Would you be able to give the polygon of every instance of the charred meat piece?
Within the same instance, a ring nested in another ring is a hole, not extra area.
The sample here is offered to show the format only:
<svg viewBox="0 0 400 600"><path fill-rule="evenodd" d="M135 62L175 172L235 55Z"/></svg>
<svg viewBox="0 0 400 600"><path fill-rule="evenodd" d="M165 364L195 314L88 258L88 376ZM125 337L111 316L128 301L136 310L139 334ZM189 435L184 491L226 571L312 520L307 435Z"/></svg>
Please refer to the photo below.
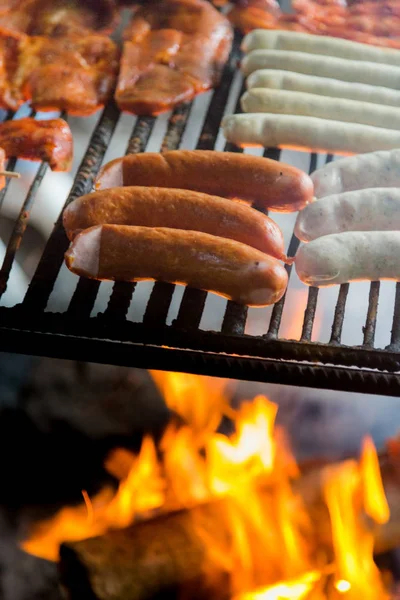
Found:
<svg viewBox="0 0 400 600"><path fill-rule="evenodd" d="M179 103L192 98L199 93L218 84L222 70L230 52L232 40L232 30L228 21L209 3L204 0L164 0L160 3L150 2L138 8L130 25L125 32L125 41L119 79L115 98L120 108L136 114L157 114L170 109Z"/></svg>
<svg viewBox="0 0 400 600"><path fill-rule="evenodd" d="M17 157L29 160L48 162L53 171L69 171L72 165L73 151L73 143L71 131L67 123L63 119L37 120L28 117L17 120L13 120L0 123L0 146L4 151L7 157Z"/></svg>
<svg viewBox="0 0 400 600"><path fill-rule="evenodd" d="M319 35L338 37L368 44L400 49L400 0L388 0L347 3L342 0L293 0L291 5L296 13L290 15L277 13L273 0L238 0L227 16L233 25L246 33L256 28L302 31Z"/></svg>
<svg viewBox="0 0 400 600"><path fill-rule="evenodd" d="M20 90L13 83L14 77L18 64L20 50L26 40L26 36L15 34L5 30L0 27L0 107L5 109L16 110L23 104L24 98Z"/></svg>
<svg viewBox="0 0 400 600"><path fill-rule="evenodd" d="M86 0L82 2L78 0L34 0L34 7L32 19L28 33L32 35L62 36L72 34L86 34L95 32L110 33L116 26L118 19L118 12L114 0Z"/></svg>
<svg viewBox="0 0 400 600"><path fill-rule="evenodd" d="M3 148L0 148L0 173L4 173L6 170L6 154ZM0 175L0 190L4 188L5 187L6 179L4 175Z"/></svg>
<svg viewBox="0 0 400 600"><path fill-rule="evenodd" d="M26 0L0 1L0 24L14 31L21 32L31 35L43 35L55 37L73 34L82 35L98 32L109 33L113 30L118 20L119 14L114 0L86 0L82 3L78 0Z"/></svg>
<svg viewBox="0 0 400 600"><path fill-rule="evenodd" d="M34 108L40 110L63 110L79 116L86 116L93 113L108 101L113 91L117 75L119 52L115 44L105 36L90 35L82 38L70 37L52 39L40 36L27 38L19 57L19 65L14 80L14 87L21 90L25 100L31 100Z"/></svg>

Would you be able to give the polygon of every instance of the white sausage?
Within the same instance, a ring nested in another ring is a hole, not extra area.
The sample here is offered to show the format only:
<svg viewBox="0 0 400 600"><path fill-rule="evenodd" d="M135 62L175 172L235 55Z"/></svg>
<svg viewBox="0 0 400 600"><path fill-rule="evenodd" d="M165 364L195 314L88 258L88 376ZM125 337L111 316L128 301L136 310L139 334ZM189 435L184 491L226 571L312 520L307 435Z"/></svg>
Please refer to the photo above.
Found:
<svg viewBox="0 0 400 600"><path fill-rule="evenodd" d="M357 42L325 36L319 36L300 32L257 29L246 35L242 43L242 48L246 52L258 49L291 50L318 55L333 56L350 60L367 61L392 65L400 65L400 51L396 49L383 48Z"/></svg>
<svg viewBox="0 0 400 600"><path fill-rule="evenodd" d="M400 187L400 149L389 151L373 152L349 158L339 160L328 164L313 173L312 178L314 185L314 193L317 198L339 193L361 189L381 187Z"/></svg>
<svg viewBox="0 0 400 600"><path fill-rule="evenodd" d="M228 141L242 147L253 146L290 148L343 154L352 154L380 149L392 149L400 146L400 132L371 126L326 120L312 117L287 115L280 115L265 113L255 113L251 114L239 114L227 116L222 120L222 126L225 137ZM388 185L382 181L380 185Z"/></svg>
<svg viewBox="0 0 400 600"><path fill-rule="evenodd" d="M326 235L348 231L400 231L400 188L376 188L342 193L337 195L327 196L308 205L299 212L294 231L296 236L302 241L307 242Z"/></svg>
<svg viewBox="0 0 400 600"><path fill-rule="evenodd" d="M382 279L400 279L400 231L387 231L385 232L348 232L324 236L300 247L295 260L296 271L300 279L306 284L319 287L324 287L359 280L365 280L374 281Z"/></svg>
<svg viewBox="0 0 400 600"><path fill-rule="evenodd" d="M400 66L384 65L371 62L352 61L340 58L327 57L292 51L268 50L254 50L244 57L241 67L245 77L257 70L266 68L292 71L310 75L328 77L350 82L357 82L400 90Z"/></svg>
<svg viewBox="0 0 400 600"><path fill-rule="evenodd" d="M248 89L259 88L281 89L283 90L303 92L335 98L340 98L372 103L381 105L394 106L398 108L400 105L400 92L389 88L358 83L350 83L325 77L319 77L281 70L265 69L260 69L252 73L247 79L246 84Z"/></svg>
<svg viewBox="0 0 400 600"><path fill-rule="evenodd" d="M400 130L400 112L398 108L384 106L344 99L325 97L301 92L281 90L272 90L264 88L255 88L245 92L241 99L242 110L247 113L268 113L310 116L324 119L363 124L390 129Z"/></svg>

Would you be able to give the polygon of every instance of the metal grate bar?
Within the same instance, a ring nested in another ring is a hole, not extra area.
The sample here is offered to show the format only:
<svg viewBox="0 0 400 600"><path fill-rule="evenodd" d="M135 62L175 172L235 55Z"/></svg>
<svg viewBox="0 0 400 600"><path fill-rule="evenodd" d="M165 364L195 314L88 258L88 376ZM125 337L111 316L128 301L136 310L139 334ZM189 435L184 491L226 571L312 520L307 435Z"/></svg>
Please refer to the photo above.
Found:
<svg viewBox="0 0 400 600"><path fill-rule="evenodd" d="M149 299L143 319L144 324L151 328L157 328L165 325L173 295L175 288L174 284L163 282L155 282Z"/></svg>
<svg viewBox="0 0 400 600"><path fill-rule="evenodd" d="M155 282L149 299L143 319L143 322L153 327L165 324L175 288L175 285L162 282ZM188 102L175 108L169 120L166 134L161 145L162 152L179 148L180 142L187 124L192 106L192 102Z"/></svg>
<svg viewBox="0 0 400 600"><path fill-rule="evenodd" d="M245 329L248 311L248 307L238 304L230 300L227 305L224 317L221 332L227 335L244 335Z"/></svg>
<svg viewBox="0 0 400 600"><path fill-rule="evenodd" d="M376 282L372 282L370 287L369 298L369 303L366 321L363 331L364 335L363 344L368 347L373 347L375 338L376 324L378 309L380 286L380 281Z"/></svg>
<svg viewBox="0 0 400 600"><path fill-rule="evenodd" d="M220 84L213 94L197 144L197 149L202 150L209 150L214 148L215 143L230 91L238 61L240 57L239 44L235 43L230 57L224 69ZM235 38L238 43L240 36L235 32Z"/></svg>
<svg viewBox="0 0 400 600"><path fill-rule="evenodd" d="M126 155L131 154L136 154L144 151L149 139L156 121L156 117L138 117L126 150Z"/></svg>
<svg viewBox="0 0 400 600"><path fill-rule="evenodd" d="M301 341L310 341L312 336L312 331L314 323L319 291L317 287L310 287L308 294L308 300L304 316L301 338L300 337Z"/></svg>
<svg viewBox="0 0 400 600"><path fill-rule="evenodd" d="M281 150L278 148L266 148L263 154L264 157L269 159L274 160L279 162L281 154Z"/></svg>
<svg viewBox="0 0 400 600"><path fill-rule="evenodd" d="M222 332L226 334L235 335L240 335L244 334L248 312L248 307L240 305L234 302L228 302L225 313L222 326ZM279 161L281 151L279 149L267 148L263 154L264 157ZM243 92L242 88L239 97L238 106ZM267 210L260 209L264 214L268 214ZM241 150L236 148L236 152ZM239 109L237 106L237 112Z"/></svg>
<svg viewBox="0 0 400 600"><path fill-rule="evenodd" d="M78 283L75 290L68 307L67 313L70 317L82 319L89 318L96 300L96 299L101 282L96 280L92 280L83 278L79 278Z"/></svg>
<svg viewBox="0 0 400 600"><path fill-rule="evenodd" d="M300 341L279 339L279 332L285 300L274 306L266 336L246 335L247 309L232 302L227 303L222 328L214 332L200 329L207 293L185 288L177 318L171 328L166 323L175 286L171 284L155 284L142 324L126 319L136 284L116 282L104 314L90 318L100 283L79 279L67 311L63 313L39 312L45 309L63 261L63 253L69 245L59 217L22 305L11 308L0 307L0 350L39 353L55 356L136 366L203 373L263 381L377 393L398 394L400 384L400 281L397 285L391 343L387 350L375 349L374 342L380 284L371 284L363 346L341 345L341 339L349 284L341 286L336 303L330 343L312 342L314 321L319 297L324 298L315 288L309 288ZM89 144L87 154L82 162L67 202L90 191L119 118L119 112L114 104L105 109ZM238 44L225 68L221 86L213 93L198 142L197 149L213 149L233 82L237 93L235 73L239 53ZM179 148L191 106L187 104L176 109L170 120L161 150ZM136 120L127 151L133 153L145 150L157 118L144 117ZM263 156L279 160L281 156L279 149L267 148ZM293 257L300 242L293 235L287 253ZM311 155L310 172L316 167L316 155ZM227 144L225 150L241 152L238 148ZM328 155L325 161L330 162L334 156ZM317 362L330 366L316 367ZM5 193L0 192L0 204ZM289 274L292 266L286 265Z"/></svg>
<svg viewBox="0 0 400 600"><path fill-rule="evenodd" d="M42 165L40 165L39 170L23 204L14 227L8 244L0 273L0 299L7 288L7 284L16 253L19 247L29 219L29 212L34 200L37 191L36 180L39 176ZM6 178L4 187L0 191L0 212L12 179ZM7 162L7 171L14 171L18 160L16 157L11 157ZM6 113L5 119L2 122L13 120L15 113L11 110ZM29 115L35 116L35 112L30 110ZM41 178L38 182L40 186Z"/></svg>
<svg viewBox="0 0 400 600"><path fill-rule="evenodd" d="M232 301L228 301L226 307L221 330L224 334L231 335L237 334L240 335L244 334L248 312L248 307L236 303ZM241 113L241 98L246 89L245 82L243 82L241 89L239 93L234 113ZM233 144L228 142L225 146L224 151L229 152L243 153L243 149L238 147Z"/></svg>
<svg viewBox="0 0 400 600"><path fill-rule="evenodd" d="M236 44L228 62L224 69L222 83L214 93L211 100L199 138L196 148L200 150L208 150L213 149L218 135L220 123L225 109L234 75L237 62L240 54ZM176 327L187 329L197 329L201 321L207 296L207 292L186 287L182 297L177 317L172 324Z"/></svg>
<svg viewBox="0 0 400 600"><path fill-rule="evenodd" d="M48 169L48 163L41 163L36 174L21 208L13 229L6 251L0 273L0 299L6 290L8 281L16 254L21 242L29 221L31 209L35 200L38 189Z"/></svg>
<svg viewBox="0 0 400 600"><path fill-rule="evenodd" d="M267 334L265 334L265 337L275 339L278 335L281 321L287 292L285 292L284 296L274 306L272 310L270 322ZM293 235L290 241L287 255L290 257L294 257L297 251L299 244L299 240ZM286 264L285 266L289 279L292 269L292 264Z"/></svg>
<svg viewBox="0 0 400 600"><path fill-rule="evenodd" d="M349 288L349 282L341 285L335 309L334 317L331 334L330 343L335 344L340 344L341 340L343 325L344 321L346 304Z"/></svg>
<svg viewBox="0 0 400 600"><path fill-rule="evenodd" d="M105 313L106 316L116 319L125 319L127 315L132 299L133 294L137 283L119 281L114 284L112 293L109 300Z"/></svg>
<svg viewBox="0 0 400 600"><path fill-rule="evenodd" d="M0 211L1 209L8 189L11 181L10 179L6 179L4 188L0 189ZM14 171L18 159L15 157L10 157L7 162L6 170L10 171ZM16 113L12 110L6 111L6 115L2 122L8 121L14 119ZM30 109L27 116L35 116L36 112Z"/></svg>
<svg viewBox="0 0 400 600"><path fill-rule="evenodd" d="M317 166L317 154L315 153L311 153L310 159L309 172L310 175L316 170Z"/></svg>
<svg viewBox="0 0 400 600"><path fill-rule="evenodd" d="M186 102L174 109L173 113L169 120L167 131L162 143L160 151L165 152L169 150L173 150L178 149L189 118L192 106L192 102Z"/></svg>
<svg viewBox="0 0 400 600"><path fill-rule="evenodd" d="M268 331L265 337L275 339L278 335L287 293L287 291L280 301L274 305L271 315L270 323ZM293 234L289 244L288 253L287 252L288 257L294 257L296 253L300 243L296 236ZM316 168L317 164L317 154L312 153L310 158L309 171L310 175ZM306 314L315 315L315 309L312 313L312 309L307 303ZM285 265L289 278L292 270L292 264L288 265ZM312 331L313 322L309 322L308 326ZM310 294L309 296L308 302L310 302Z"/></svg>
<svg viewBox="0 0 400 600"><path fill-rule="evenodd" d="M203 313L207 297L207 292L189 287L186 287L183 294L177 317L174 321L173 325L179 328L186 329L196 329L199 327Z"/></svg>
<svg viewBox="0 0 400 600"><path fill-rule="evenodd" d="M68 247L69 242L62 226L62 211L61 213L46 246L38 266L30 284L22 304L23 308L31 314L43 311L46 307L64 258L64 254ZM64 206L66 206L76 198L89 192L101 165L105 153L108 147L119 118L119 111L115 104L111 103L104 110L97 126L90 140L87 150L79 168L70 193Z"/></svg>
<svg viewBox="0 0 400 600"><path fill-rule="evenodd" d="M305 311L301 336L301 341L309 341L311 340L318 299L318 288L310 288L308 294L308 299ZM317 154L313 153L312 152L310 160L309 172L310 174L316 169L317 165Z"/></svg>
<svg viewBox="0 0 400 600"><path fill-rule="evenodd" d="M9 187L11 180L7 178L5 182L5 184L4 188L0 190L0 209L1 211L4 201L5 197ZM14 171L16 166L17 160L17 158L10 158L7 163L7 167L6 167L8 171Z"/></svg>
<svg viewBox="0 0 400 600"><path fill-rule="evenodd" d="M0 273L0 298L5 293L12 268L17 252L21 244L23 236L29 223L30 215L38 190L48 170L48 163L40 163L36 174L23 203L17 218L7 246ZM6 186L1 190L0 201L0 210L1 210L10 181L6 179ZM7 166L8 170L14 170L18 159L15 156L9 159ZM6 120L12 120L15 115L11 110L7 114ZM30 109L29 114L33 119L36 115L36 111ZM65 117L64 113L60 116Z"/></svg>
<svg viewBox="0 0 400 600"><path fill-rule="evenodd" d="M113 289L105 313L106 317L125 318L129 309L136 286L136 283L126 282L117 282L113 285ZM146 147L156 121L155 117L138 117L134 127L127 147L126 154L136 154L144 151Z"/></svg>
<svg viewBox="0 0 400 600"><path fill-rule="evenodd" d="M400 282L396 282L396 289L394 309L394 314L392 323L391 340L390 344L389 349L395 350L399 349L400 343Z"/></svg>

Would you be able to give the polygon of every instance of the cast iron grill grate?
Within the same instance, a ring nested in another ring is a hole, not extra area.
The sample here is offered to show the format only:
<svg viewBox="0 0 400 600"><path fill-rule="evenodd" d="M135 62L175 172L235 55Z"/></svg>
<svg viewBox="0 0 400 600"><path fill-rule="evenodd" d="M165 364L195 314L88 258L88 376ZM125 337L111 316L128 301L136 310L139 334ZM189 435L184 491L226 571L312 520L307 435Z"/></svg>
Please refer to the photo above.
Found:
<svg viewBox="0 0 400 600"><path fill-rule="evenodd" d="M50 312L46 309L62 264L68 242L59 218L49 239L22 303L10 308L0 307L0 350L167 370L178 370L204 374L306 386L393 395L400 394L400 282L396 286L390 345L383 349L376 348L375 343L380 283L371 283L362 343L352 346L342 343L349 284L341 286L333 313L330 339L326 343L311 341L320 292L310 287L299 338L293 341L280 337L282 318L288 309L285 297L273 307L262 335L251 335L246 332L248 309L231 302L227 303L221 326L215 331L201 329L201 322L207 297L204 291L185 288L176 317L169 325L167 321L175 285L155 282L141 322L135 322L128 317L128 310L135 301L136 284L115 282L105 310L91 317L101 283L79 278L64 313ZM117 107L112 103L105 108L92 136L66 203L91 190L94 178L98 172L120 117ZM214 149L220 124L234 80L239 53L239 43L236 39L235 47L223 75L222 83L212 96L197 143L197 149ZM0 297L4 294L15 257L29 220L29 213L48 165L41 164L26 197L14 227L0 272ZM193 105L188 103L177 108L169 119L167 129L160 146L161 150L179 148ZM143 117L136 120L127 149L128 154L145 151L157 121L155 117ZM294 256L299 243L294 234L290 240L288 254ZM281 153L278 149L266 149L264 155L279 161ZM317 155L311 154L309 164L310 173L317 167ZM6 188L0 192L0 209L6 192ZM241 152L227 143L225 150ZM7 168L14 169L16 160L11 159Z"/></svg>

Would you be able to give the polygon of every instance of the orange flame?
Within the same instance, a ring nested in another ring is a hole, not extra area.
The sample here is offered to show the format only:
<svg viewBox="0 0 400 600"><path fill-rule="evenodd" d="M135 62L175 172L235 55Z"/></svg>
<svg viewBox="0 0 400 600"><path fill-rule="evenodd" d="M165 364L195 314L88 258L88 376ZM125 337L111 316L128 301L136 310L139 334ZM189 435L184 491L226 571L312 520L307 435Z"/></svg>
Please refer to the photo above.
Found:
<svg viewBox="0 0 400 600"><path fill-rule="evenodd" d="M315 585L321 578L321 574L317 572L310 572L294 581L284 583L280 583L266 590L241 595L237 600L301 600L306 598Z"/></svg>
<svg viewBox="0 0 400 600"><path fill-rule="evenodd" d="M389 518L389 510L383 489L376 452L371 439L367 438L363 445L362 457L360 461L350 460L340 465L326 468L324 476L324 492L331 519L332 535L336 561L337 590L346 594L347 599L383 600L389 597L384 589L379 571L373 560L373 550L374 540L372 531L368 531L362 521L363 511L378 523L385 523Z"/></svg>
<svg viewBox="0 0 400 600"><path fill-rule="evenodd" d="M153 377L169 405L185 422L185 426L169 425L158 447L148 435L144 439L138 456L117 448L107 459L105 467L121 481L117 493L106 490L93 499L83 492L84 504L74 508L64 508L51 519L38 525L22 546L27 552L57 561L60 544L103 534L110 529L127 527L136 519L148 518L152 513L190 506L217 498L224 502L223 519L230 540L228 549L203 525L201 512L192 511L194 528L212 563L230 571L232 596L237 600L332 600L340 596L348 600L384 600L388 597L373 559L373 533L366 525L365 514L377 525L387 522L389 514L375 449L369 437L364 442L360 459L325 468L323 472L323 492L331 520L334 556L328 559L324 554L315 556L312 533L313 525L301 500L294 492L293 481L300 474L281 430L275 424L278 407L263 396L258 396L251 402L244 402L236 412L230 408L226 392L227 382L174 373L152 372ZM234 425L234 433L228 437L216 432L223 415L229 415Z"/></svg>

